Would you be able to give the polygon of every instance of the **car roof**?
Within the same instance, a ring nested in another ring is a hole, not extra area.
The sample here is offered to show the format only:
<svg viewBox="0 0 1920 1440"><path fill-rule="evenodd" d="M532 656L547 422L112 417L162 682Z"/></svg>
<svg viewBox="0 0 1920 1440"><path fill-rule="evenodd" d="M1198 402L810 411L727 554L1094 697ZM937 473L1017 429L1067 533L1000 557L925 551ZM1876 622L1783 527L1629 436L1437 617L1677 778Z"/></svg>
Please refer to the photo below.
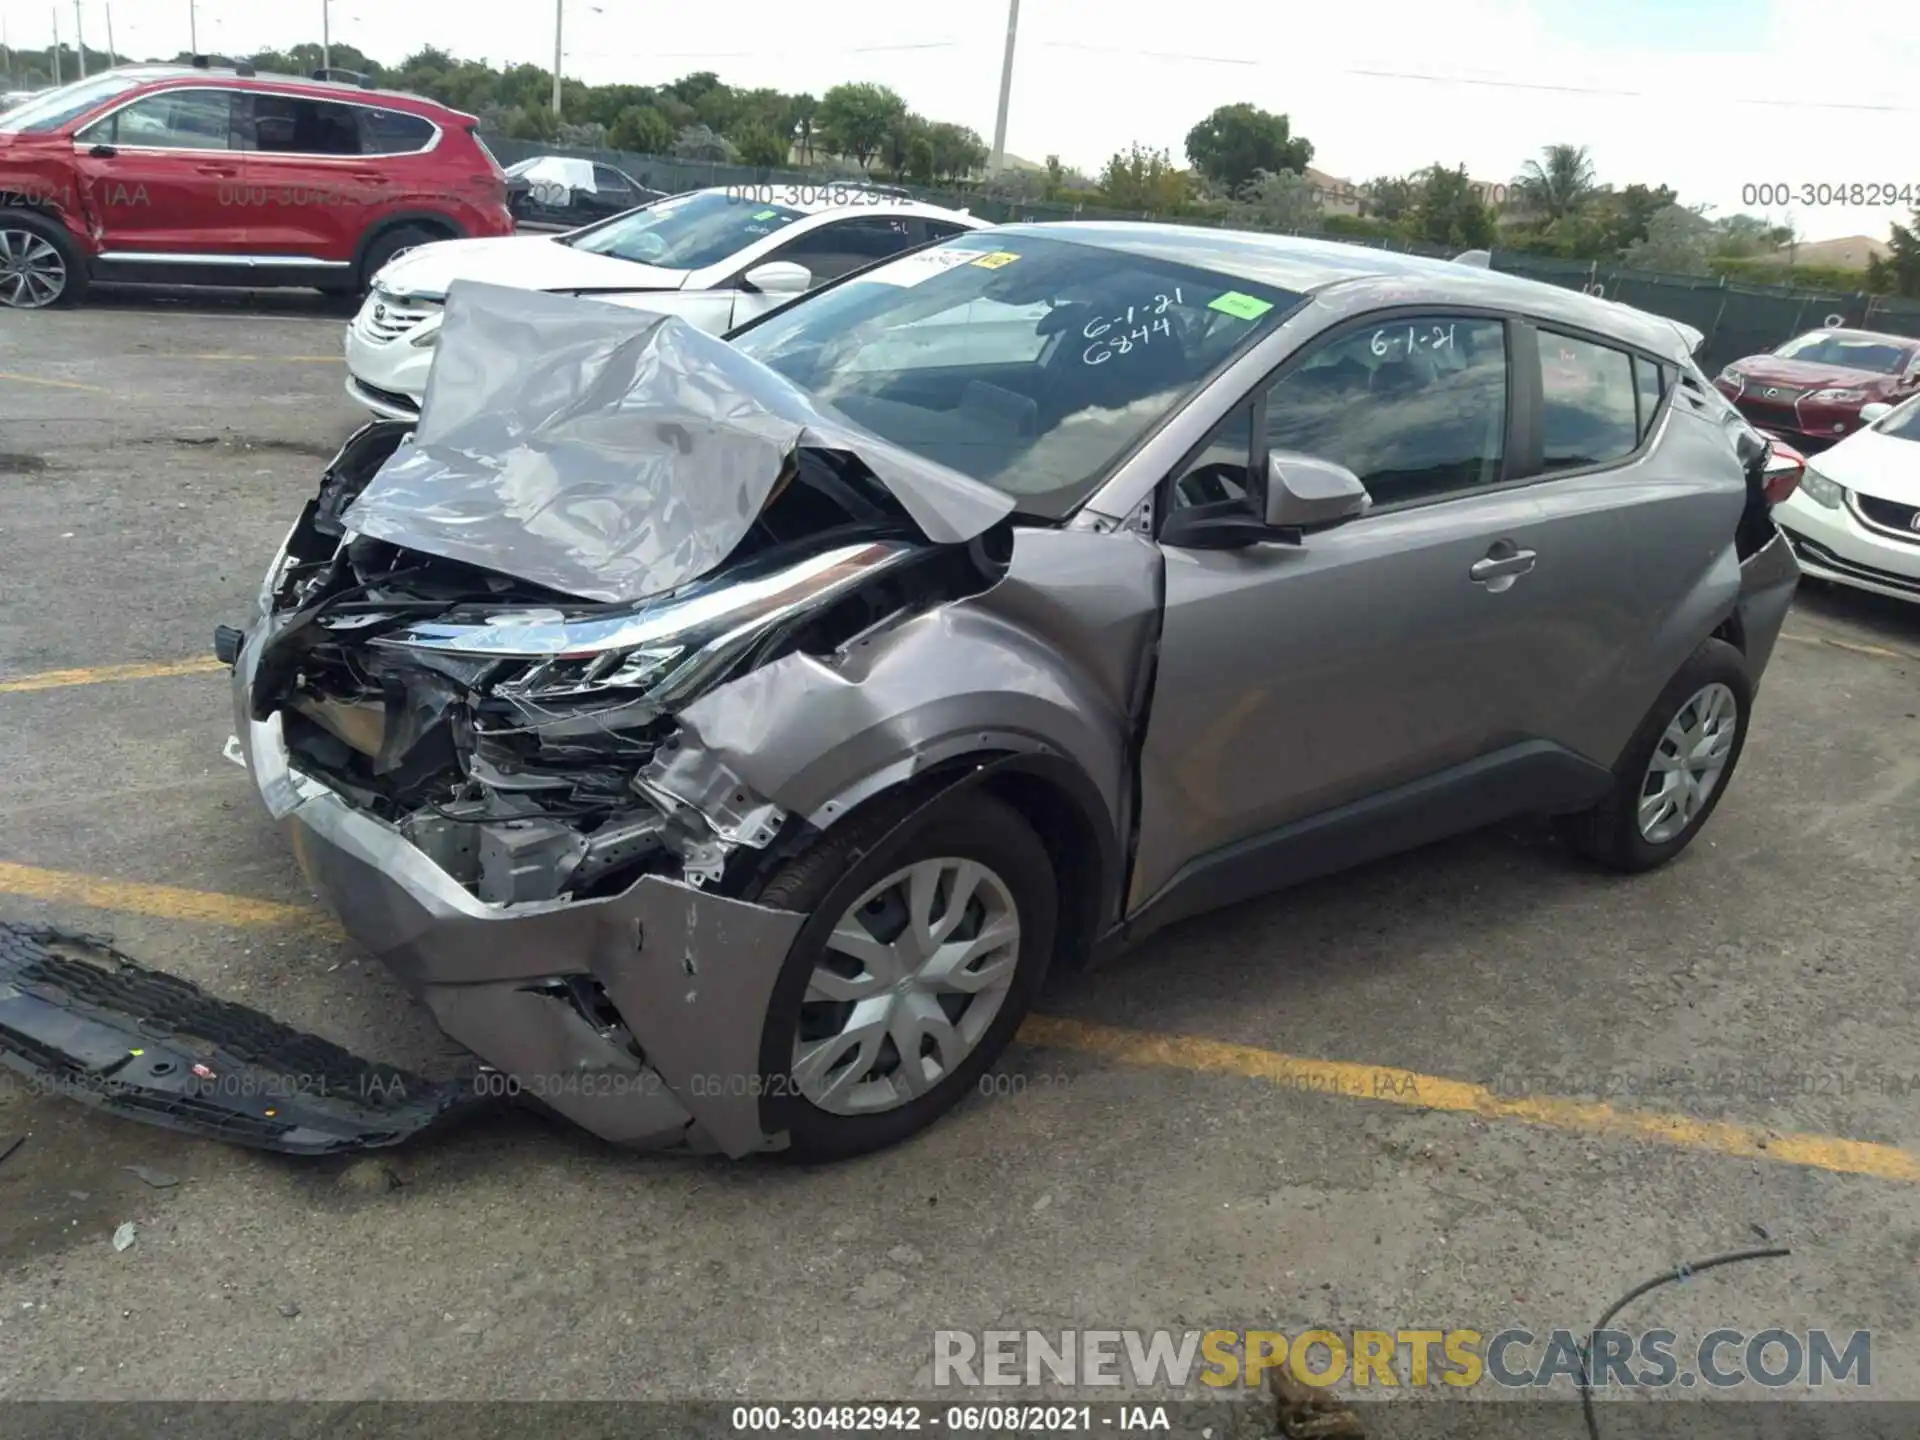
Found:
<svg viewBox="0 0 1920 1440"><path fill-rule="evenodd" d="M159 64L116 67L116 72L147 83L182 81L268 87L322 99L366 104L375 103L385 107L410 110L437 117L454 116L474 118L443 104L414 93L370 87L342 80L323 80L266 72L243 74L230 65L197 66Z"/></svg>
<svg viewBox="0 0 1920 1440"><path fill-rule="evenodd" d="M789 185L774 183L762 185L711 186L690 193L699 194L720 194L760 200L812 216L835 213L940 219L983 229L990 222L968 213L886 193L884 188L858 183L821 182ZM872 197L850 201L834 199L852 195ZM786 200L787 195L796 195L798 199Z"/></svg>
<svg viewBox="0 0 1920 1440"><path fill-rule="evenodd" d="M1670 321L1635 308L1543 282L1446 260L1326 240L1160 223L1099 221L1007 225L997 231L1011 239L1022 234L1057 239L1178 263L1300 294L1313 294L1347 286L1359 287L1380 304L1446 303L1487 306L1608 335L1662 356L1685 362L1691 351L1685 336Z"/></svg>

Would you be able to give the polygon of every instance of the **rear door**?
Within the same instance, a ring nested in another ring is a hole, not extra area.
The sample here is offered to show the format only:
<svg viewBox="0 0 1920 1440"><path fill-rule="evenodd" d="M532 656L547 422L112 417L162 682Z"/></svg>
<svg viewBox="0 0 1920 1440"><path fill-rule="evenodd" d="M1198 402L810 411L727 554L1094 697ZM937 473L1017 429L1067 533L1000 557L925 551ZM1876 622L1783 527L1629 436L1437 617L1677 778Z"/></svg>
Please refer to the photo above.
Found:
<svg viewBox="0 0 1920 1440"><path fill-rule="evenodd" d="M208 86L147 92L76 133L74 161L84 205L99 228L102 255L158 255L183 259L229 257L247 253L253 243L252 214L246 202L235 125L236 91Z"/></svg>
<svg viewBox="0 0 1920 1440"><path fill-rule="evenodd" d="M1698 596L1720 583L1730 604L1740 585L1733 540L1746 504L1745 479L1721 434L1683 414L1669 418L1677 369L1596 334L1516 326L1516 364L1536 380L1540 420L1525 467L1540 515L1536 534L1540 563L1523 581L1532 623L1514 642L1536 682L1516 692L1518 726L1610 766L1698 635L1670 634L1675 621L1705 629Z"/></svg>
<svg viewBox="0 0 1920 1440"><path fill-rule="evenodd" d="M246 189L254 212L254 234L259 253L293 264L310 260L329 264L350 261L370 215L385 205L392 188L390 172L382 160L364 155L360 112L357 106L283 92L252 90L245 93Z"/></svg>

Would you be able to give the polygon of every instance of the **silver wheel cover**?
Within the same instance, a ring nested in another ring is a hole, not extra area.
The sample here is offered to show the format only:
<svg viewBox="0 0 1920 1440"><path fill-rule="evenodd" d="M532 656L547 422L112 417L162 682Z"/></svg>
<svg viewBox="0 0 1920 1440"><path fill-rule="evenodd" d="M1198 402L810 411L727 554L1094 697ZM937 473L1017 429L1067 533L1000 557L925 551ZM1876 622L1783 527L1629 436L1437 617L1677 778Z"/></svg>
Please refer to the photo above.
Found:
<svg viewBox="0 0 1920 1440"><path fill-rule="evenodd" d="M933 1089L974 1051L1005 1003L1019 963L1020 921L1017 907L1003 879L972 859L931 858L900 868L869 889L841 914L812 973L802 1004L791 1066L799 1093L824 1111L841 1115L876 1114L905 1104Z"/></svg>
<svg viewBox="0 0 1920 1440"><path fill-rule="evenodd" d="M1662 734L1644 775L1635 817L1641 836L1651 844L1665 844L1684 832L1705 807L1724 775L1739 723L1739 702L1729 687L1716 681L1699 690L1681 706Z"/></svg>

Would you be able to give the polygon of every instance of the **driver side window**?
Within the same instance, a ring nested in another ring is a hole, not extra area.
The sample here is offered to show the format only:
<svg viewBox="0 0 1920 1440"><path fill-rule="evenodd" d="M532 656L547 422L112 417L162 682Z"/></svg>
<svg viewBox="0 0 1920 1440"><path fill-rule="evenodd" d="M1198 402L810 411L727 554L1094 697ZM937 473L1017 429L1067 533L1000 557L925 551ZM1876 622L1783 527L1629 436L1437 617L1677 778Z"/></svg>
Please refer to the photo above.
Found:
<svg viewBox="0 0 1920 1440"><path fill-rule="evenodd" d="M1492 486L1501 479L1507 421L1507 368L1505 324L1494 319L1433 315L1392 319L1345 333L1321 344L1288 370L1268 391L1266 438L1270 450L1300 452L1344 465L1362 479L1377 507L1433 500Z"/></svg>

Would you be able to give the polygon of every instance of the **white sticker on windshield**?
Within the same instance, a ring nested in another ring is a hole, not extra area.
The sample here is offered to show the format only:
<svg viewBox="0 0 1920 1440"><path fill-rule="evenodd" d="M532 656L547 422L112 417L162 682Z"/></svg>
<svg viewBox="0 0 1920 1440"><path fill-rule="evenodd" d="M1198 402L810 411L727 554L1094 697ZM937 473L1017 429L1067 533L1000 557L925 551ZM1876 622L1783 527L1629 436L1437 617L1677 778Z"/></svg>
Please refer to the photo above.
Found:
<svg viewBox="0 0 1920 1440"><path fill-rule="evenodd" d="M936 249L906 256L862 278L868 281L902 287L916 286L957 266L965 264L977 258L976 251Z"/></svg>

